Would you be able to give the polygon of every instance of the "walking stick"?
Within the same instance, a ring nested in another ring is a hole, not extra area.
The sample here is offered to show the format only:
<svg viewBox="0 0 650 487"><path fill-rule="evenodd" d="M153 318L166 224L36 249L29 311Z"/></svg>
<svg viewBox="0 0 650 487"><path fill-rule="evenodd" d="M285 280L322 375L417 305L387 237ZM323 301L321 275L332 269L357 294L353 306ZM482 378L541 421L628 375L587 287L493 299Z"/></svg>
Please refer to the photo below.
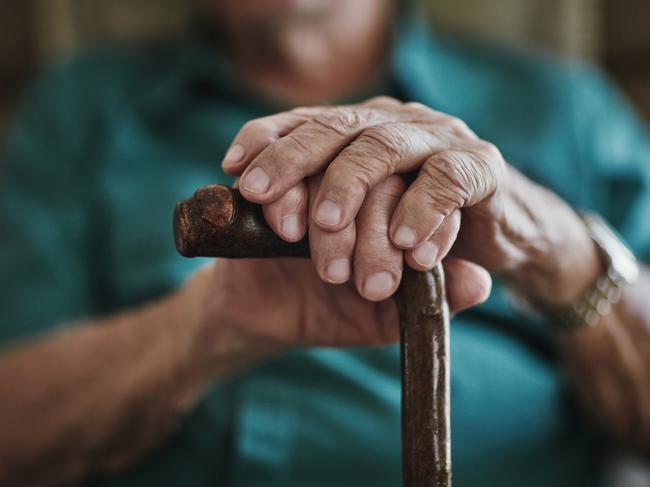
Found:
<svg viewBox="0 0 650 487"><path fill-rule="evenodd" d="M403 484L407 487L449 487L451 482L450 432L449 317L445 294L443 269L439 266L430 272L417 272L406 268L395 298L399 309L401 336L402 423ZM260 207L245 200L237 190L226 186L212 185L197 190L192 197L177 204L174 216L174 232L178 252L187 257L262 258L273 257L309 257L309 251L307 239L297 243L287 243L277 236L266 223Z"/></svg>

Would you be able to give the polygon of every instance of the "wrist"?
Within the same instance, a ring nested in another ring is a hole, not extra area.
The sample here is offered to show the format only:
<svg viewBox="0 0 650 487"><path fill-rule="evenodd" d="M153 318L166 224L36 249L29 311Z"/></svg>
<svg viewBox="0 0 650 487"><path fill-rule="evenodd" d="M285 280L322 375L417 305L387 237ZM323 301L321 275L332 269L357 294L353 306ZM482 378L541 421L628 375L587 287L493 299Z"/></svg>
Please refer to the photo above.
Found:
<svg viewBox="0 0 650 487"><path fill-rule="evenodd" d="M521 287L525 289L531 299L550 307L561 307L570 306L581 298L588 289L592 287L604 270L604 266L595 246L584 229L582 223L578 220L571 233L563 235L561 241L556 242L549 250L547 255L534 255L522 268L519 273L521 277Z"/></svg>
<svg viewBox="0 0 650 487"><path fill-rule="evenodd" d="M515 214L522 215L527 221L521 225L535 230L527 233L527 240L518 248L523 256L515 268L506 273L505 277L532 300L553 307L569 306L579 300L604 271L604 264L586 226L578 214L555 194L527 180L525 184L519 181L518 190L522 196L516 199L524 208Z"/></svg>
<svg viewBox="0 0 650 487"><path fill-rule="evenodd" d="M227 303L218 298L220 292L215 286L212 263L194 273L181 289L176 294L175 298L178 302L178 313L194 335L193 344L194 355L218 375L226 375L257 362L278 354L282 350L275 344L252 336L245 331L245 327L239 326L235 321L228 318L231 314Z"/></svg>

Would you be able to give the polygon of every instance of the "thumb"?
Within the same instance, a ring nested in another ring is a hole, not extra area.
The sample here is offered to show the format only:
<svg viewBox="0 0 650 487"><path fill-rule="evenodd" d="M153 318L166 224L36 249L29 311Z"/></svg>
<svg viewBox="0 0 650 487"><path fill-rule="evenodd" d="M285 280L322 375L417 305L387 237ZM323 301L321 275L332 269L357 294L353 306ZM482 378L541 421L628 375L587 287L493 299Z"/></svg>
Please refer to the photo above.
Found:
<svg viewBox="0 0 650 487"><path fill-rule="evenodd" d="M452 258L447 258L443 263L445 275L447 298L451 314L456 314L464 310L480 304L486 301L490 294L492 286L492 280L490 275L487 270L480 266L464 259Z"/></svg>

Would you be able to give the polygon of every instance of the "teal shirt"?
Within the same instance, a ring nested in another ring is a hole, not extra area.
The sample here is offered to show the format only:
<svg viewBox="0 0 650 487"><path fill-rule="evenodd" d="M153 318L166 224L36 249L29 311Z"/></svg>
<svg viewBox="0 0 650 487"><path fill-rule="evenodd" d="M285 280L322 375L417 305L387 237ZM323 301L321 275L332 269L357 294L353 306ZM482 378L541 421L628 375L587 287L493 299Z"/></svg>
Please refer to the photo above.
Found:
<svg viewBox="0 0 650 487"><path fill-rule="evenodd" d="M111 50L83 56L54 70L39 83L3 148L0 205L0 339L7 345L80 318L110 314L169 293L204 261L183 259L176 254L169 226L174 203L205 183L230 181L219 169L220 159L243 122L282 109L247 92L222 62L198 42L130 52ZM89 486L136 486L391 486L400 485L400 391L398 349L390 347L344 350L318 349L291 352L214 386L172 437L146 460L119 476L89 480ZM650 259L650 143L646 132L628 106L603 77L589 68L437 38L415 23L399 33L394 42L389 94L427 105L465 120L480 136L495 143L509 161L533 179L550 188L574 206L599 211L618 228L642 260ZM455 486L596 486L601 473L601 442L578 413L546 324L514 311L498 283L488 303L455 318L452 334L452 418Z"/></svg>

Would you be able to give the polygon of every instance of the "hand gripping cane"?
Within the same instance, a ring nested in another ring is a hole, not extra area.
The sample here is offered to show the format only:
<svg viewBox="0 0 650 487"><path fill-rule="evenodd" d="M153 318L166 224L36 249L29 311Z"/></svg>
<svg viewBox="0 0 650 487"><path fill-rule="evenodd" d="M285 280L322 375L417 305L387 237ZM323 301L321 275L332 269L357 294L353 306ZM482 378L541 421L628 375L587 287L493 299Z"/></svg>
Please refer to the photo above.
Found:
<svg viewBox="0 0 650 487"><path fill-rule="evenodd" d="M439 266L429 272L421 272L405 269L400 287L395 297L399 310L401 334L402 426L402 451L404 486L409 487L451 487L450 422L449 315L445 295L443 268ZM265 221L260 207L245 200L237 190L226 186L212 185L197 190L192 197L177 204L174 216L174 234L177 250L186 257L261 258L282 257L310 257L307 239L297 243L286 243L272 231Z"/></svg>

